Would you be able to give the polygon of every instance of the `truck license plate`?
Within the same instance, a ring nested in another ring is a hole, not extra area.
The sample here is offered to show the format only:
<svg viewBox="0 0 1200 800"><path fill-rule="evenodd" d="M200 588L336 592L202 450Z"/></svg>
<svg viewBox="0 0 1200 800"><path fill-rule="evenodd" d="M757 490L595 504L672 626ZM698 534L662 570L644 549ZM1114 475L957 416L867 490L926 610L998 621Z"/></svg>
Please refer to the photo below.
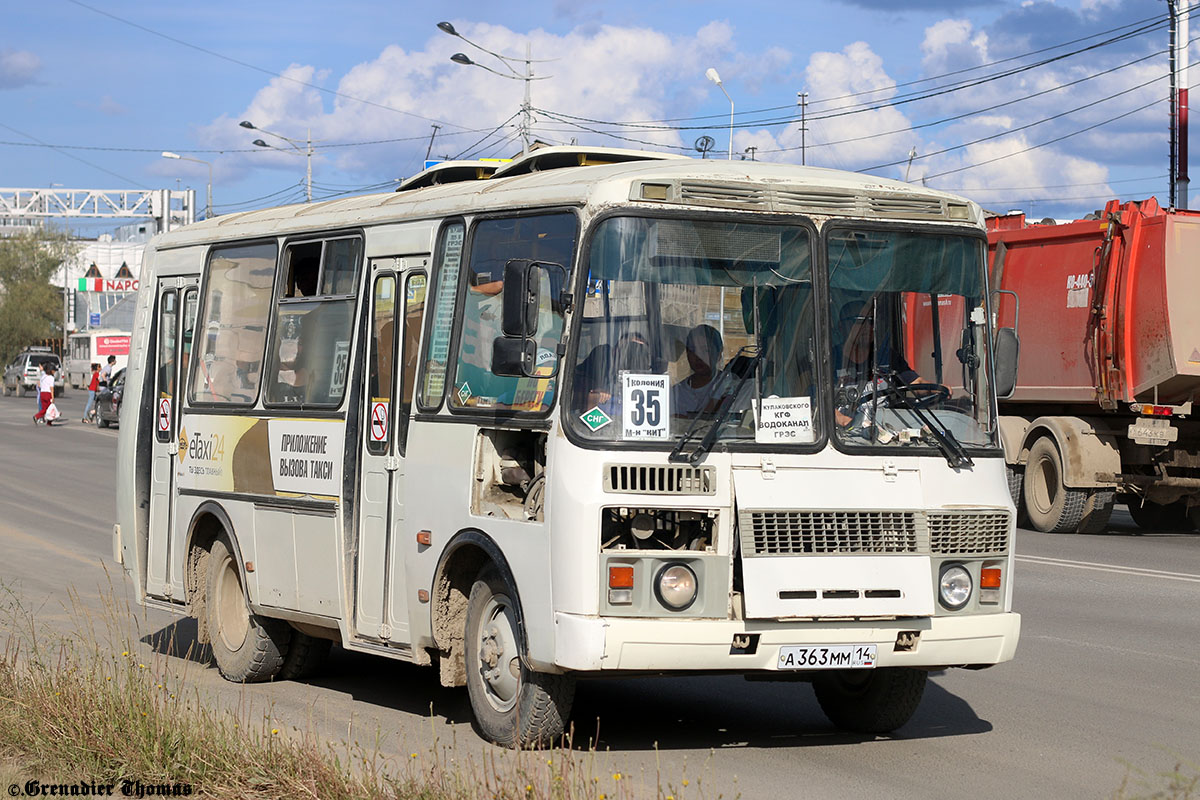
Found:
<svg viewBox="0 0 1200 800"><path fill-rule="evenodd" d="M1179 431L1171 425L1170 421L1166 419L1150 419L1142 418L1129 426L1127 431L1128 435L1135 443L1153 446L1166 446L1178 440Z"/></svg>
<svg viewBox="0 0 1200 800"><path fill-rule="evenodd" d="M804 646L782 646L779 652L777 669L858 669L875 668L876 662L877 644L853 644L851 645Z"/></svg>

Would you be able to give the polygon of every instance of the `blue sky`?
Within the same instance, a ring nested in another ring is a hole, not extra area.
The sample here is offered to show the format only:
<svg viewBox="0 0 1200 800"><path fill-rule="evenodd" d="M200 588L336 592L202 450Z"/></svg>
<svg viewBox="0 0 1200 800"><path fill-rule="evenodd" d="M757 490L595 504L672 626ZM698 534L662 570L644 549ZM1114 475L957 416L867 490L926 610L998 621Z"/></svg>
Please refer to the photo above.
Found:
<svg viewBox="0 0 1200 800"><path fill-rule="evenodd" d="M218 213L304 200L304 157L251 146L259 135L287 151L287 143L238 127L241 119L299 141L312 136L314 197L387 187L420 170L434 128L433 156L502 157L520 151L516 122L524 84L448 60L456 51L503 72L503 64L434 27L441 19L487 50L522 58L528 43L534 59L534 134L543 141L660 149L697 155L693 142L705 134L716 140L712 156L725 157L729 139L729 100L704 74L715 67L735 105L734 157L801 162L797 92L808 92L804 157L808 164L867 171L966 194L992 210L1021 208L1035 216L1073 217L1102 206L1106 197L1167 199L1167 103L1166 12L1164 0L803 0L745 3L548 0L519 4L374 2L366 0L271 2L140 3L129 0L45 0L6 7L0 47L0 186L117 189L193 187L202 200L209 170L204 164L163 159L164 149L213 163L213 200Z"/></svg>

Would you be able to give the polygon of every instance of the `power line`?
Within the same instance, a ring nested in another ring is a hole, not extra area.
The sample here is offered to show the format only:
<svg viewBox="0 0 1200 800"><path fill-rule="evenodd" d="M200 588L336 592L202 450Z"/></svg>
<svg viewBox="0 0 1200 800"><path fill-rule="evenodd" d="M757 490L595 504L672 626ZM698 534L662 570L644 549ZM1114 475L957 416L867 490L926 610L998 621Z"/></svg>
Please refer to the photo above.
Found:
<svg viewBox="0 0 1200 800"><path fill-rule="evenodd" d="M78 0L67 0L75 5L160 38L234 64L336 97L427 121L459 128L463 126L396 108L384 104L350 95L291 77L217 52L155 30L106 11L94 7Z"/></svg>
<svg viewBox="0 0 1200 800"><path fill-rule="evenodd" d="M1014 152L976 163L930 175L923 176L924 180L930 180L982 166L1029 152L1064 140L1130 116L1165 101L1167 97L1158 99L1122 114L1104 120L1098 123Z"/></svg>
<svg viewBox="0 0 1200 800"><path fill-rule="evenodd" d="M1047 89L986 107L939 119L889 131L832 141L817 145L808 145L808 147L824 147L867 140L914 131L960 120L972 116L985 113L1039 97L1101 77L1164 54L1166 50L1162 50L1098 73L1090 74L1075 81L1056 85ZM800 146L795 146L760 151L764 153L773 152L785 152L797 150Z"/></svg>
<svg viewBox="0 0 1200 800"><path fill-rule="evenodd" d="M1159 75L1149 80L1116 93L1084 104L1048 117L1037 120L1015 128L1011 128L1000 132L956 145L916 156L916 160L926 159L1019 132L1069 115L1098 105L1146 87L1153 83L1163 80L1166 75ZM895 161L871 166L858 171L870 171L906 163L911 159L906 158Z"/></svg>
<svg viewBox="0 0 1200 800"><path fill-rule="evenodd" d="M809 122L819 121L898 106L929 99L953 92L978 86L1045 66L1049 64L1141 35L1163 26L1160 22L1075 50L1035 62L970 80L943 85L927 91L913 93L892 98L886 101L875 101L837 108L829 112L808 117ZM709 130L713 125L669 126L654 124L629 123L596 119L538 108L538 113L549 114L554 113L559 121L570 124L572 120L597 125L607 125L623 128L664 131ZM735 124L733 128L767 127L795 122L794 113L785 117L743 121ZM792 106L763 109L769 111ZM761 111L743 112L747 116ZM602 134L606 131L593 131Z"/></svg>

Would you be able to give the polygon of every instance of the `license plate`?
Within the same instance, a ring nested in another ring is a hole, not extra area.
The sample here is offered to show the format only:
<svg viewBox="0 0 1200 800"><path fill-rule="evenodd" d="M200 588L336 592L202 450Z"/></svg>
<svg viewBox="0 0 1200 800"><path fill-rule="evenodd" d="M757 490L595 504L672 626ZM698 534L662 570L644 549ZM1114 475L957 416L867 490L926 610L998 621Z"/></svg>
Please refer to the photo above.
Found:
<svg viewBox="0 0 1200 800"><path fill-rule="evenodd" d="M876 662L877 644L854 644L850 645L804 646L781 646L776 667L781 670L818 669L860 669L875 668Z"/></svg>

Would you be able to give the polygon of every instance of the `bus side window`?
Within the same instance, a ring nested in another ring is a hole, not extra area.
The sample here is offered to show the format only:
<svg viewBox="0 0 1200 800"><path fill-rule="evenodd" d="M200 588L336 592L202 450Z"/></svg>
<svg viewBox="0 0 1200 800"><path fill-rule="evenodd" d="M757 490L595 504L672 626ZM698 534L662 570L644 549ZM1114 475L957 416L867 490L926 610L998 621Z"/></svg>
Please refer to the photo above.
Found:
<svg viewBox="0 0 1200 800"><path fill-rule="evenodd" d="M265 399L268 404L337 407L344 397L349 366L351 328L355 302L354 293L362 247L359 238L343 238L334 240L289 244L285 252L286 274L276 313L275 336L271 346Z"/></svg>
<svg viewBox="0 0 1200 800"><path fill-rule="evenodd" d="M427 279L425 273L416 273L408 276L406 283L402 341L403 353L403 366L397 442L400 454L404 456L409 417L411 412L417 370L419 340L425 314Z"/></svg>

